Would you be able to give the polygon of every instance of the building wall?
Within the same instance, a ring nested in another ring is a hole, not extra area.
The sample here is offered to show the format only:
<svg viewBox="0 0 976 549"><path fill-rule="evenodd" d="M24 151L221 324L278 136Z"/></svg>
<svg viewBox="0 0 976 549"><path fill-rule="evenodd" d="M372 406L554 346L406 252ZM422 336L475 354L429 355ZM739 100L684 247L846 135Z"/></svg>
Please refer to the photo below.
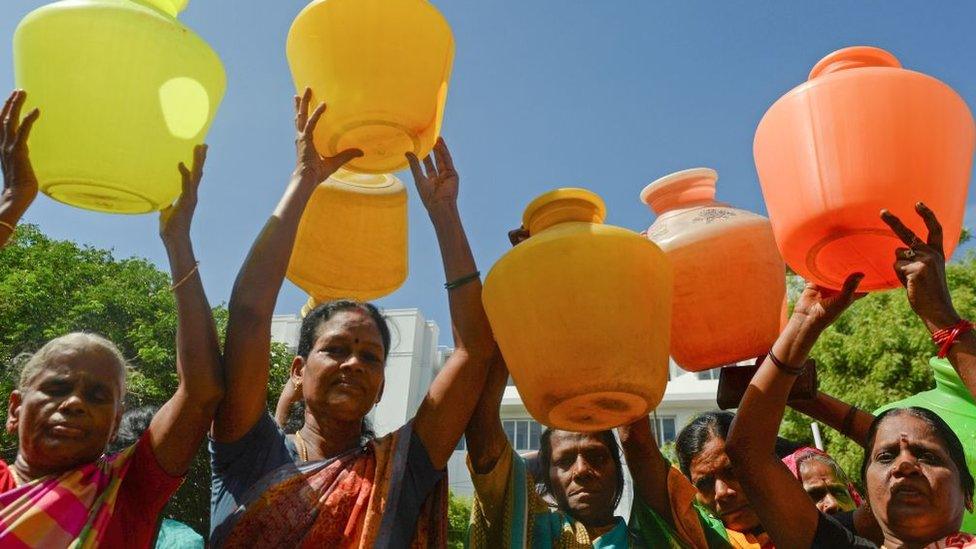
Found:
<svg viewBox="0 0 976 549"><path fill-rule="evenodd" d="M435 322L428 321L418 309L393 309L383 311L390 325L392 340L391 349L386 368L386 381L382 398L370 416L378 435L383 435L401 426L416 413L433 378L443 365L450 351L437 345L440 330ZM699 374L684 372L672 362L669 371L669 382L662 402L657 409L654 416L659 443L665 444L672 442L678 431L699 413L716 408L717 370ZM503 398L500 414L502 422L514 436L513 446L520 451L530 451L538 447L538 434L544 429L529 416L514 384L510 381ZM474 493L466 463L463 438L448 464L449 484L456 495L470 496ZM272 324L272 339L284 343L294 350L297 346L301 321L297 315L280 315L274 317ZM624 469L628 485L617 514L628 515L631 504L630 476ZM527 436L520 436L522 427Z"/></svg>

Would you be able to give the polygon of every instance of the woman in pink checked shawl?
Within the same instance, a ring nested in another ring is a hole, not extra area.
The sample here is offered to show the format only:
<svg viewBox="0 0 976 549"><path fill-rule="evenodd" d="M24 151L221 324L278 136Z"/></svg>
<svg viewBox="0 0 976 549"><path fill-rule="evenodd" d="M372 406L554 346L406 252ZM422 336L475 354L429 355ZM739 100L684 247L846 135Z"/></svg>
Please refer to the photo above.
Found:
<svg viewBox="0 0 976 549"><path fill-rule="evenodd" d="M155 415L148 430L137 443L115 455L104 455L122 417L127 362L113 342L92 333L74 332L49 341L23 363L17 387L9 396L7 430L18 438L17 460L10 464L0 461L0 547L148 547L152 543L160 511L182 480L210 424L223 390L215 326L199 277L188 233L207 147L199 145L194 152L193 170L178 166L183 178L183 195L160 216L160 233L169 255L179 322L177 337L177 370L180 380L176 393ZM0 155L5 183L0 199L0 246L15 232L16 223L37 194L38 184L28 156L27 137L39 113L36 109L20 121L26 93L18 90L11 95L0 114ZM165 286L147 291L169 291Z"/></svg>

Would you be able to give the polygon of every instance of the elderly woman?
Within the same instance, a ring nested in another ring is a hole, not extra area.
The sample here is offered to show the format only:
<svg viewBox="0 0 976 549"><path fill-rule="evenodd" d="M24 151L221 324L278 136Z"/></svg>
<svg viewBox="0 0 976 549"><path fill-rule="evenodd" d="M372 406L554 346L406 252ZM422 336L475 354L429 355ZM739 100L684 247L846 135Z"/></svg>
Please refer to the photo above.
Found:
<svg viewBox="0 0 976 549"><path fill-rule="evenodd" d="M225 354L227 392L214 421L211 448L213 470L211 542L217 546L417 547L442 546L446 541L447 492L444 469L466 425L485 380L492 336L481 304L481 283L457 212L458 177L444 141L439 141L422 168L416 156L408 155L418 191L434 226L443 257L456 349L433 382L415 417L398 431L374 439L365 418L382 396L391 335L384 319L373 305L349 301L330 302L315 309L303 320L298 351L292 365L291 379L305 403L305 424L292 436L285 436L266 410L271 320L303 210L315 187L361 151L349 150L329 159L319 156L312 142L312 133L326 106L321 104L308 116L311 93L308 89L302 97L296 97L298 165L278 207L253 246L233 289Z"/></svg>
<svg viewBox="0 0 976 549"><path fill-rule="evenodd" d="M160 232L170 258L179 323L177 335L177 370L180 381L176 393L154 416L145 434L134 444L114 455L105 452L117 431L122 414L126 385L126 361L113 343L93 333L73 333L49 341L23 364L17 388L9 397L7 430L18 438L17 458L13 464L0 463L0 547L150 547L162 508L178 488L210 424L222 394L222 378L215 325L197 271L189 234L206 148L197 147L192 171L180 164L184 191L177 203L160 215ZM5 105L2 131L6 145L2 149L6 196L14 193L18 217L38 190L26 149L26 135L38 112L31 113L18 130L16 126L26 94L18 90Z"/></svg>
<svg viewBox="0 0 976 549"><path fill-rule="evenodd" d="M832 515L853 511L861 505L863 501L861 496L840 466L829 454L812 447L804 447L781 459L796 479L800 481L804 489L821 513Z"/></svg>
<svg viewBox="0 0 976 549"><path fill-rule="evenodd" d="M808 354L821 333L853 302L860 275L849 276L841 292L831 292L809 284L800 298L789 323L747 390L726 447L741 483L756 512L779 547L877 547L875 543L859 537L818 509L782 463L772 457L772 442L783 414L786 397ZM927 409L916 408L890 410L876 417L867 434L862 469L871 511L881 529L884 547L976 547L973 537L959 532L964 510L972 508L974 481L966 466L961 442L940 417ZM976 342L969 323L962 321L952 306L945 278L942 230L934 214L921 203L915 208L929 229L928 239L924 243L895 216L883 211L882 218L908 247L897 249L894 268L907 292L910 305L930 331L971 392L976 386Z"/></svg>

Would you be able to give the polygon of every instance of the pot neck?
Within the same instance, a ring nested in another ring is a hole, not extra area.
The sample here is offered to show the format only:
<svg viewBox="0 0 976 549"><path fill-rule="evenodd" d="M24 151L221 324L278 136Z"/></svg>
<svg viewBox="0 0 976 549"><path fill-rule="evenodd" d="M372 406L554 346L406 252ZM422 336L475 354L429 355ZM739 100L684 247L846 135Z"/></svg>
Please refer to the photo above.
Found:
<svg viewBox="0 0 976 549"><path fill-rule="evenodd" d="M529 232L530 236L562 223L572 222L603 223L606 215L606 208L602 199L594 193L585 189L577 188L560 188L539 196L528 205L523 215L523 225Z"/></svg>
<svg viewBox="0 0 976 549"><path fill-rule="evenodd" d="M835 51L822 58L813 68L809 74L808 81L839 71L871 67L878 67L901 68L902 66L898 59L892 54L884 49L868 46L854 46Z"/></svg>
<svg viewBox="0 0 976 549"><path fill-rule="evenodd" d="M670 211L715 203L716 183L719 176L715 170L708 168L694 168L673 173L663 177L646 186L639 195L641 199L656 215L660 216Z"/></svg>

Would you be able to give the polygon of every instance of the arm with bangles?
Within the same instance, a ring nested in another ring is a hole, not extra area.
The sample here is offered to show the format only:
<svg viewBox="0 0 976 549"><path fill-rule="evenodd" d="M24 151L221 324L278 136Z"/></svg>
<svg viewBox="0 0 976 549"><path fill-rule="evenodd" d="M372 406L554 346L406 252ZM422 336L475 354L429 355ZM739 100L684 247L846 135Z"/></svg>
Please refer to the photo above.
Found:
<svg viewBox="0 0 976 549"><path fill-rule="evenodd" d="M19 221L36 197L38 190L38 182L30 161L27 143L31 129L41 112L35 108L21 121L21 114L27 95L23 90L16 90L7 99L0 114L0 161L3 173L3 188L0 194L0 249L6 244L12 235Z"/></svg>
<svg viewBox="0 0 976 549"><path fill-rule="evenodd" d="M407 155L418 193L431 219L439 245L444 268L455 348L442 370L433 381L414 419L414 429L426 449L435 468L445 467L468 423L477 402L470 395L481 393L485 383L489 363L496 348L481 300L482 284L461 220L457 205L459 178L445 142L439 138L430 156L421 161L411 153Z"/></svg>
<svg viewBox="0 0 976 549"><path fill-rule="evenodd" d="M962 319L954 308L948 286L945 266L946 260L943 241L943 228L932 210L920 201L915 208L917 213L925 223L928 234L924 242L897 217L888 211L882 211L882 219L907 247L897 249L894 268L902 285L906 290L908 300L913 310L925 325L939 349L939 358L947 358L957 372L970 393L976 396L976 335L970 322Z"/></svg>
<svg viewBox="0 0 976 549"><path fill-rule="evenodd" d="M278 294L284 279L301 216L315 188L346 162L363 154L358 150L346 150L333 157L321 157L315 149L312 137L316 126L327 107L323 102L309 116L308 111L312 95L307 88L303 96L295 96L297 165L285 191L276 208L254 243L235 281L229 304L229 316L224 354L225 394L214 419L213 436L217 442L234 442L247 434L265 412L269 376L270 336L271 321Z"/></svg>
<svg viewBox="0 0 976 549"><path fill-rule="evenodd" d="M776 437L784 413L789 392L819 335L856 299L855 291L863 275L851 275L840 292L833 292L808 284L797 303L790 321L775 343L772 350L755 375L746 391L726 442L726 449L737 477L750 503L776 545L784 547L808 547L814 539L819 520L819 513L814 503L792 474L774 453Z"/></svg>
<svg viewBox="0 0 976 549"><path fill-rule="evenodd" d="M162 469L172 476L178 476L186 473L213 419L215 411L223 396L223 374L216 329L210 305L205 294L190 238L190 228L198 197L198 189L206 156L206 145L199 145L194 150L194 160L192 170L181 163L179 167L182 178L182 193L174 205L162 211L160 215L160 233L169 257L178 316L176 365L179 381L175 394L154 416L148 430L153 451Z"/></svg>

